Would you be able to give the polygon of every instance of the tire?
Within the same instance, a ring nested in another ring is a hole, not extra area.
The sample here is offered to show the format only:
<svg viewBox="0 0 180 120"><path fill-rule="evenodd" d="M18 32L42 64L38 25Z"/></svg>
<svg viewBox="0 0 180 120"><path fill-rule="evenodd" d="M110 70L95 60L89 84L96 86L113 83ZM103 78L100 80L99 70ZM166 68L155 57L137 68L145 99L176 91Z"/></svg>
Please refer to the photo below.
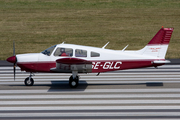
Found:
<svg viewBox="0 0 180 120"><path fill-rule="evenodd" d="M24 81L24 84L27 86L33 86L34 82L34 81L31 77L30 81L28 76Z"/></svg>
<svg viewBox="0 0 180 120"><path fill-rule="evenodd" d="M72 88L76 88L78 85L79 81L79 77L77 75L75 79L73 79L72 75L69 79L69 86Z"/></svg>

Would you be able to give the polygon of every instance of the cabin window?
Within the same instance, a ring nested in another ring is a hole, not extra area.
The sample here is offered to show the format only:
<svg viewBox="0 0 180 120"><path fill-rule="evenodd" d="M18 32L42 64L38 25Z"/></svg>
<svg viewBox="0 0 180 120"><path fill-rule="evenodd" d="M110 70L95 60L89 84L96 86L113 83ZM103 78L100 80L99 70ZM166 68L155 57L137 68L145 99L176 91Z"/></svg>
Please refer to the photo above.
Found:
<svg viewBox="0 0 180 120"><path fill-rule="evenodd" d="M100 57L100 54L96 52L91 52L91 57Z"/></svg>
<svg viewBox="0 0 180 120"><path fill-rule="evenodd" d="M87 51L85 50L80 49L76 49L75 52L75 56L78 57L87 57Z"/></svg>
<svg viewBox="0 0 180 120"><path fill-rule="evenodd" d="M50 56L56 46L56 45L53 46L41 52L42 54Z"/></svg>
<svg viewBox="0 0 180 120"><path fill-rule="evenodd" d="M63 56L61 57L69 56L73 56L73 49L69 48L65 48L61 47L62 48L57 48L55 52L54 51L54 56Z"/></svg>

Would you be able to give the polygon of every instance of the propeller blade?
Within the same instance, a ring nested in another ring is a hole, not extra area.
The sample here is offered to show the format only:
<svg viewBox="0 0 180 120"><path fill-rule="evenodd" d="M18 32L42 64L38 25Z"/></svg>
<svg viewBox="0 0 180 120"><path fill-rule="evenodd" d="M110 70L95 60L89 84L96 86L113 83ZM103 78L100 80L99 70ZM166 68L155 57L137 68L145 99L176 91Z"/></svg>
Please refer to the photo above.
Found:
<svg viewBox="0 0 180 120"><path fill-rule="evenodd" d="M15 56L15 42L13 40L13 56Z"/></svg>
<svg viewBox="0 0 180 120"><path fill-rule="evenodd" d="M13 66L14 79L15 82L15 80L16 68L17 57L16 60L16 61ZM15 52L15 41L13 41L13 57L14 55L16 58Z"/></svg>
<svg viewBox="0 0 180 120"><path fill-rule="evenodd" d="M14 76L14 80L15 82L15 78L16 68L16 64L15 62L13 68Z"/></svg>

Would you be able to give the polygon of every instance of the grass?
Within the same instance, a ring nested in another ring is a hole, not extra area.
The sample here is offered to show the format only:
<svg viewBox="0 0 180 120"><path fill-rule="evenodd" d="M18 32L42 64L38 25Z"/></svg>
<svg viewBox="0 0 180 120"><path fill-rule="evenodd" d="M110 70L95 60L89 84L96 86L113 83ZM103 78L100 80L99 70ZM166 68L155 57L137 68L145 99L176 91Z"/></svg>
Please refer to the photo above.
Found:
<svg viewBox="0 0 180 120"><path fill-rule="evenodd" d="M167 27L175 27L166 57L167 58L180 58L179 49L180 44L179 40L180 36L179 32L180 28L180 0L1 0L0 3L0 60L5 60L7 57L12 56L13 48L13 39L16 43L16 54L27 53L35 53L40 52L49 47L55 44L58 44L63 42L67 43L101 47L109 41L110 43L106 48L113 49L123 49L128 43L129 45L128 50L137 50L142 48L146 45L162 26Z"/></svg>

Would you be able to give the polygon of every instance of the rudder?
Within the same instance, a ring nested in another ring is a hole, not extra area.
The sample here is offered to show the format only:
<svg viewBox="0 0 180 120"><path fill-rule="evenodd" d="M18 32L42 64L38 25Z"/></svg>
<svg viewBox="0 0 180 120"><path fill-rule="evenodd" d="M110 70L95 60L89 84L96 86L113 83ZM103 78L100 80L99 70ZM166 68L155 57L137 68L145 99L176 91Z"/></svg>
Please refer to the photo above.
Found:
<svg viewBox="0 0 180 120"><path fill-rule="evenodd" d="M165 44L169 44L170 39L174 28L161 28L158 32L151 40L148 44L149 45L153 45L162 44L160 45Z"/></svg>

